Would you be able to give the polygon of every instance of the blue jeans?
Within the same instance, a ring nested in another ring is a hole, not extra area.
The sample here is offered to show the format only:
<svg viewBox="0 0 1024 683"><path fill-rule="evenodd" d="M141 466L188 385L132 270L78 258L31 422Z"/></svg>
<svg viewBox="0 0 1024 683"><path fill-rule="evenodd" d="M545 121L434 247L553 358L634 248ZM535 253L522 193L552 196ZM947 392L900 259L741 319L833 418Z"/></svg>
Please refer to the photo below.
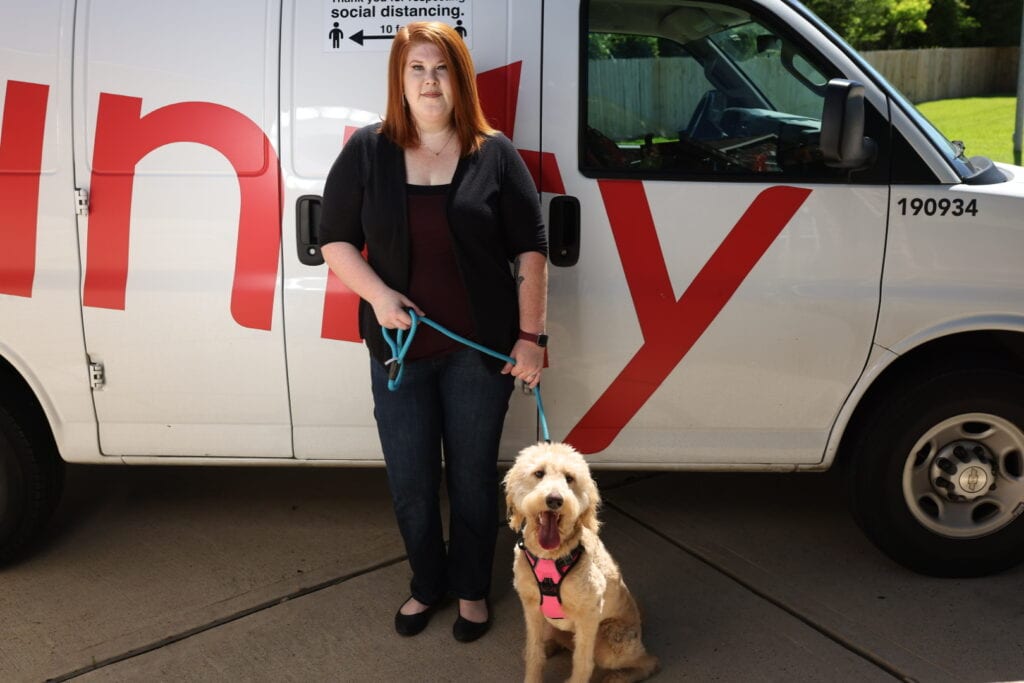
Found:
<svg viewBox="0 0 1024 683"><path fill-rule="evenodd" d="M424 604L435 604L449 592L464 600L479 600L489 594L498 524L498 485L497 460L499 441L513 385L512 376L493 373L484 365L480 352L465 348L443 356L406 363L400 387L393 392L387 389L387 370L371 357L371 381L375 405L374 411L384 455L394 509L412 570L411 595ZM439 501L442 465L450 504L449 543L445 549Z"/></svg>

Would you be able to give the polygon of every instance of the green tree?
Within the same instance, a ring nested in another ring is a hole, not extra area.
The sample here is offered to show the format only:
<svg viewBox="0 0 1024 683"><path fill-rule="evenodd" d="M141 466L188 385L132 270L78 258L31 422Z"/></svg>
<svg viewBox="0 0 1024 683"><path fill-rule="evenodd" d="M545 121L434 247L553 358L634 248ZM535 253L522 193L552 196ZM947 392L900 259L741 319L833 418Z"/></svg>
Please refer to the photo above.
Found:
<svg viewBox="0 0 1024 683"><path fill-rule="evenodd" d="M893 49L903 47L908 35L926 32L927 26L925 20L933 0L807 0L807 6L838 32L857 49Z"/></svg>
<svg viewBox="0 0 1024 683"><path fill-rule="evenodd" d="M590 59L610 59L654 57L658 56L658 40L654 37L622 34L600 33L590 33L588 39L588 55Z"/></svg>

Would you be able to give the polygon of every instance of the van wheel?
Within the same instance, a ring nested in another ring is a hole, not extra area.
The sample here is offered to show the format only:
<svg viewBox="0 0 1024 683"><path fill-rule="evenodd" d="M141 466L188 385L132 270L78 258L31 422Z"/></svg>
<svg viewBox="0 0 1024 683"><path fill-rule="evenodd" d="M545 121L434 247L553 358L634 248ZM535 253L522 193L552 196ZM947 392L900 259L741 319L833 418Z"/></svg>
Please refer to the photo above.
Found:
<svg viewBox="0 0 1024 683"><path fill-rule="evenodd" d="M903 385L877 406L861 430L847 472L854 515L866 534L891 558L917 572L942 577L982 576L1009 568L1024 559L1024 413L1024 376L1008 370L987 368L957 370L941 374L913 386Z"/></svg>
<svg viewBox="0 0 1024 683"><path fill-rule="evenodd" d="M30 442L23 430L7 411L0 406L0 564L10 561L37 538L57 504L63 480L63 466L50 439L38 439L36 443Z"/></svg>

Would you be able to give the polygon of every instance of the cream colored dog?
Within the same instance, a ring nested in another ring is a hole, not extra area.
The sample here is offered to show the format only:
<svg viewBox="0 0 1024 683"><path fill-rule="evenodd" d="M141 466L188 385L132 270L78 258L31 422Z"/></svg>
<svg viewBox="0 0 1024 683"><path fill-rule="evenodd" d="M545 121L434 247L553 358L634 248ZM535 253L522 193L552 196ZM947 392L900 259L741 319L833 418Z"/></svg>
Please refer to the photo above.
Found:
<svg viewBox="0 0 1024 683"><path fill-rule="evenodd" d="M523 605L526 626L525 681L539 683L547 655L559 645L573 650L571 682L582 683L590 680L595 664L608 671L605 682L641 681L656 671L659 660L646 652L641 640L641 617L637 606L621 576L619 568L598 536L600 496L585 459L567 444L538 444L522 450L504 479L510 527L523 536L514 552L514 584ZM541 583L546 575L545 589L542 597Z"/></svg>

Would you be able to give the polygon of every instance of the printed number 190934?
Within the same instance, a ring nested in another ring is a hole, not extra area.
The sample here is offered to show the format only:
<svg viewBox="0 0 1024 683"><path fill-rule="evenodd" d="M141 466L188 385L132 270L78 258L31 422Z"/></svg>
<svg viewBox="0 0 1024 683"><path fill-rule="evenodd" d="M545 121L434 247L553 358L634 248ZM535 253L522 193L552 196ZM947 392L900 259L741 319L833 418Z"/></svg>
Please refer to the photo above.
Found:
<svg viewBox="0 0 1024 683"><path fill-rule="evenodd" d="M946 198L937 199L916 197L910 199L902 198L896 202L900 208L901 215L910 215L917 216L923 214L927 216L939 215L943 216L950 215L958 217L963 215L978 216L977 199L966 200L959 198L950 199Z"/></svg>

